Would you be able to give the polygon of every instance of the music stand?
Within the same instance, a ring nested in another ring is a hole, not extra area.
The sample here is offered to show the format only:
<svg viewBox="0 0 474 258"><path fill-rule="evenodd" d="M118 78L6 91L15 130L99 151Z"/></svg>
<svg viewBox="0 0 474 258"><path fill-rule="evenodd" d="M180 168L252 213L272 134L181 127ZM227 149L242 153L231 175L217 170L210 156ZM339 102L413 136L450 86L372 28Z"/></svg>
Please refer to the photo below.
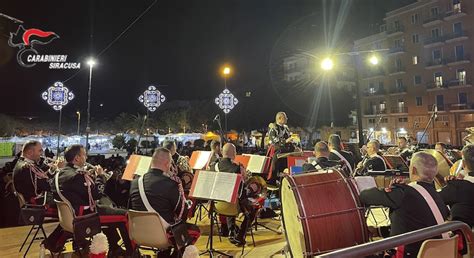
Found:
<svg viewBox="0 0 474 258"><path fill-rule="evenodd" d="M211 171L197 171L194 177L189 196L198 199L206 200L210 202L208 213L210 221L210 230L207 250L199 255L208 254L212 257L216 254L230 256L213 248L213 236L214 222L216 217L215 212L215 200L234 203L238 200L238 190L242 180L242 176L238 174L228 173L218 173Z"/></svg>
<svg viewBox="0 0 474 258"><path fill-rule="evenodd" d="M199 254L201 255L209 253L210 258L211 257L214 257L215 254L221 254L219 255L229 256L228 254L224 253L213 248L213 235L215 210L214 209L214 200L208 200L210 201L210 205L208 214L210 219L210 230L208 243L209 243L207 250Z"/></svg>
<svg viewBox="0 0 474 258"><path fill-rule="evenodd" d="M407 164L404 160L400 155L384 155L383 157L385 161L391 170L392 169L398 170L401 172L408 172L409 170L409 168Z"/></svg>

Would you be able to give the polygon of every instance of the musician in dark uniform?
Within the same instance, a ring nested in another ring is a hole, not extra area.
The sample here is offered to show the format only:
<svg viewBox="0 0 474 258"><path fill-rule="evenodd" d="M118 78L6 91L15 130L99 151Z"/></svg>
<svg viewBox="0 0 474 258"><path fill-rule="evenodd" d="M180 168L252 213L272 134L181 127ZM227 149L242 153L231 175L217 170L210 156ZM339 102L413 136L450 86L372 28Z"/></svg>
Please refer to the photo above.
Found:
<svg viewBox="0 0 474 258"><path fill-rule="evenodd" d="M380 146L379 142L376 140L371 140L367 145L367 154L363 161L359 162L359 163L356 169L356 174L359 175L364 175L368 173L368 171L386 171L387 169L385 161L379 154L379 150Z"/></svg>
<svg viewBox="0 0 474 258"><path fill-rule="evenodd" d="M422 152L418 152L413 155L410 167L410 181L416 182L417 186L408 185L404 184L404 180L396 179L392 182L391 187L384 189L373 188L364 190L360 193L360 201L367 206L376 205L381 205L390 208L390 212L391 228L390 235L393 236L439 224L438 223L429 205L420 192L415 187L421 186L432 197L436 204L435 209L439 209L442 216L442 223L447 217L449 212L441 197L436 189L433 181L437 173L437 161L432 155ZM403 252L404 257L416 257L423 240L403 247L398 247L397 252Z"/></svg>
<svg viewBox="0 0 474 258"><path fill-rule="evenodd" d="M189 235L193 238L192 243L196 241L200 234L199 227L186 223L187 206L185 197L179 186L179 178L176 178L174 174L170 172L172 161L171 154L169 150L165 148L158 148L154 151L150 168L148 172L143 175L143 185L146 196L150 205L166 222L164 226L168 229L170 225L184 223ZM131 182L130 197L130 208L134 210L143 211L148 211L141 197L139 188L138 177Z"/></svg>
<svg viewBox="0 0 474 258"><path fill-rule="evenodd" d="M220 142L216 140L212 140L210 145L211 151L211 157L209 161L209 166L211 166L219 161L219 160L222 156L220 145Z"/></svg>
<svg viewBox="0 0 474 258"><path fill-rule="evenodd" d="M412 157L413 151L409 148L408 144L408 140L405 137L401 136L402 137L398 137L397 143L398 147L398 153L404 160L405 161L410 161L411 155Z"/></svg>
<svg viewBox="0 0 474 258"><path fill-rule="evenodd" d="M335 134L333 134L329 136L328 141L329 150L330 150L329 160L333 160L338 161L340 160L346 164L346 168L345 170L346 174L352 174L355 165L355 161L353 153L348 151L343 150L343 146L339 135Z"/></svg>
<svg viewBox="0 0 474 258"><path fill-rule="evenodd" d="M269 144L269 150L273 148L273 155L270 154L272 158L271 163L271 169L269 177L267 178L270 184L275 184L278 177L279 169L278 158L278 154L290 152L294 151L294 147L290 144L291 140L290 138L291 134L287 125L288 118L285 112L278 112L275 117L276 123L270 123L268 128Z"/></svg>
<svg viewBox="0 0 474 258"><path fill-rule="evenodd" d="M314 150L314 154L316 158L316 160L310 163L307 163L303 164L303 171L312 171L327 168L336 166L340 165L340 161L329 160L329 157L330 153L329 148L326 142L322 141L315 143Z"/></svg>
<svg viewBox="0 0 474 258"><path fill-rule="evenodd" d="M106 205L100 205L96 200L101 199L104 195L104 191L106 179L103 170L100 166L96 166L93 170L87 171L86 166L87 155L85 149L82 145L76 144L68 147L64 152L64 156L67 163L65 168L61 169L58 178L59 187L53 180L52 190L56 200L63 200L61 196L56 192L58 187L63 196L72 206L77 217L83 215L93 212L98 212L100 216L109 215L110 220L117 223L105 224L108 227L102 229L107 236L110 247L110 253L116 255L123 255L123 251L118 244L120 237L116 231L119 229L126 248L127 254L131 254L132 250L125 223L126 219L125 216L127 211L122 209L116 208Z"/></svg>
<svg viewBox="0 0 474 258"><path fill-rule="evenodd" d="M247 197L246 191L242 191L242 195L239 198L239 210L245 214L240 230L238 230L235 220L235 217L227 217L226 221L229 232L229 239L234 245L240 246L245 244L245 236L248 229L251 225L255 218L257 211ZM210 169L220 172L237 173L242 174L245 181L245 168L242 166L234 162L236 154L236 147L231 143L226 143L223 147L222 152L223 156L217 164ZM221 227L225 227L224 223Z"/></svg>
<svg viewBox="0 0 474 258"><path fill-rule="evenodd" d="M37 163L41 161L42 145L39 141L28 141L23 145L22 152L13 170L13 182L15 190L22 195L27 203L30 204L42 205L44 201L40 198L46 198L46 207L45 207L47 216L57 217L57 213L56 206L52 197L50 183L50 178L51 174L56 172L57 166L64 166L58 163L50 168L42 167ZM47 239L43 241L43 245L47 242L55 243L56 239L54 234L50 234ZM60 233L63 229L58 225L54 232ZM57 249L52 251L58 251Z"/></svg>
<svg viewBox="0 0 474 258"><path fill-rule="evenodd" d="M35 200L47 192L51 191L48 172L40 168L39 163L41 159L42 149L42 144L38 141L28 141L23 145L22 154L18 160L13 170L13 182L16 191L22 194L27 203L36 204L42 204L42 200Z"/></svg>
<svg viewBox="0 0 474 258"><path fill-rule="evenodd" d="M463 157L462 162L465 175L462 179L457 179L453 177L448 177L447 185L441 190L440 194L445 203L451 207L452 220L457 220L462 221L473 227L474 225L474 145L468 145L463 148L462 153Z"/></svg>
<svg viewBox="0 0 474 258"><path fill-rule="evenodd" d="M456 153L448 149L448 145L442 142L437 142L435 145L434 149L440 152L454 164L459 158L454 155L452 155Z"/></svg>

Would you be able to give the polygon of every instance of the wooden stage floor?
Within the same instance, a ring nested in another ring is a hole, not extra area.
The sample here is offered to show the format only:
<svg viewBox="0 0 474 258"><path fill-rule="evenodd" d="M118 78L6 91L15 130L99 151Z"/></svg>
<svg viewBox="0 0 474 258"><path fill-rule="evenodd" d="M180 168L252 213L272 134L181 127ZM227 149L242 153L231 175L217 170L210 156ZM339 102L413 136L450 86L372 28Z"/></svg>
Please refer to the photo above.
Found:
<svg viewBox="0 0 474 258"><path fill-rule="evenodd" d="M217 234L217 230L214 230L214 249L224 252L233 257L285 257L280 253L287 243L283 234L278 234L259 226L257 231L254 230L254 235L256 247L253 246L252 240L249 233L246 239L247 242L243 256L241 253L242 247L237 247L229 242L227 238L223 238L221 243ZM28 225L21 227L17 227L0 229L0 257L22 257L26 247L19 253L18 251L30 228ZM200 251L205 251L209 233L209 220L207 217L197 222L202 234L196 245ZM39 257L40 241L35 241L26 257ZM280 221L273 219L265 219L258 222L276 230L280 225ZM45 232L48 234L56 227L57 223L44 224ZM80 257L72 253L70 245L68 245L66 251L62 257ZM194 218L187 222L195 222ZM144 254L152 254L145 251ZM204 255L200 257L208 257L208 255ZM47 251L47 257L50 257Z"/></svg>

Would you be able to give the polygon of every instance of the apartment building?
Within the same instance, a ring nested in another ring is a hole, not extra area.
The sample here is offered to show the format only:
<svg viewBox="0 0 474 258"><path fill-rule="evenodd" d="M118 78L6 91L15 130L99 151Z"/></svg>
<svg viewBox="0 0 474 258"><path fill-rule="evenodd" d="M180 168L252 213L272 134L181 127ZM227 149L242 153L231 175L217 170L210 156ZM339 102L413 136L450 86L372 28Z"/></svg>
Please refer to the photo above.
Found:
<svg viewBox="0 0 474 258"><path fill-rule="evenodd" d="M360 62L357 68L359 75L359 88L361 92L363 126L369 135L374 130L372 135L385 143L396 143L396 136L411 136L426 143L434 143L439 141L455 145L462 145L466 127L474 126L474 93L472 82L474 69L470 54L474 52L474 1L463 0L419 0L414 3L386 13L380 33L355 41L355 49L362 52L374 50L382 58L378 65L371 65ZM433 111L437 111L437 117L433 123L429 125L426 135L420 139Z"/></svg>

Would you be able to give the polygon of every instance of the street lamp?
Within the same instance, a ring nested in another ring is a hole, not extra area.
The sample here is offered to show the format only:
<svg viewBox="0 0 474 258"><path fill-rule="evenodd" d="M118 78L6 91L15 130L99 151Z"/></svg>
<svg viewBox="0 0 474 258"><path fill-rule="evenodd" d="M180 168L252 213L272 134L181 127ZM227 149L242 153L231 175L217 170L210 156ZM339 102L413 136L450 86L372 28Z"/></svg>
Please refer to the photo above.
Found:
<svg viewBox="0 0 474 258"><path fill-rule="evenodd" d="M225 130L227 133L227 115L230 111L230 109L224 109L222 106L223 105L230 105L227 103L223 104L225 103L222 101L226 101L230 100L228 98L220 99L220 102L218 102L218 98L223 95L230 94L234 99L234 97L227 89L227 78L230 74L231 72L231 68L228 66L224 66L222 70L222 73L224 77L224 90L215 101L216 104L220 106L220 108L224 111L225 125ZM235 101L234 100L230 101L233 103ZM236 102L238 100L236 99L235 99ZM238 102L234 103L237 104L237 103ZM232 107L231 110L233 107L232 105Z"/></svg>
<svg viewBox="0 0 474 258"><path fill-rule="evenodd" d="M369 63L373 65L378 65L379 61L378 57L374 55L372 55L369 59Z"/></svg>
<svg viewBox="0 0 474 258"><path fill-rule="evenodd" d="M321 68L326 71L332 70L334 66L334 62L328 57L324 59L323 60L321 63Z"/></svg>
<svg viewBox="0 0 474 258"><path fill-rule="evenodd" d="M81 115L80 111L76 111L77 117L77 135L80 135L80 123Z"/></svg>
<svg viewBox="0 0 474 258"><path fill-rule="evenodd" d="M227 67L224 67L222 71L224 78L224 84L225 88L227 88L226 83L227 78L230 74L231 70L230 67L226 66Z"/></svg>
<svg viewBox="0 0 474 258"><path fill-rule="evenodd" d="M57 146L57 150L56 155L59 156L60 140L61 130L62 108L70 102L74 98L74 94L68 88L64 86L62 82L56 82L53 86L49 87L46 91L42 93L42 99L47 101L48 105L52 106L54 110L59 111L58 133Z"/></svg>
<svg viewBox="0 0 474 258"><path fill-rule="evenodd" d="M146 125L147 121L147 119L149 116L149 112L153 112L157 110L157 109L161 104L165 102L166 98L155 86L151 85L143 93L143 94L138 97L139 102L143 103L143 105L147 108L147 112L145 116L144 117L143 123L140 129L139 135L138 142L135 152L138 153L141 138L142 132L143 134L143 129Z"/></svg>
<svg viewBox="0 0 474 258"><path fill-rule="evenodd" d="M360 55L363 52L351 52L349 53L342 53L337 55L346 54L352 56L352 60L354 69L355 76L356 98L357 123L358 129L359 146L361 147L365 144L364 140L362 122L362 110L361 95L359 83L359 74L356 56ZM321 63L321 67L324 71L328 71L332 70L334 66L334 62L329 57L324 59ZM379 58L374 54L367 60L371 65L375 66L379 64ZM384 51L383 49L378 51Z"/></svg>
<svg viewBox="0 0 474 258"><path fill-rule="evenodd" d="M85 145L86 151L87 154L89 150L88 145L90 129L90 112L91 96L92 76L92 70L95 65L96 65L96 60L91 57L86 62L89 67L89 76L88 93L87 112L86 131L86 147Z"/></svg>

